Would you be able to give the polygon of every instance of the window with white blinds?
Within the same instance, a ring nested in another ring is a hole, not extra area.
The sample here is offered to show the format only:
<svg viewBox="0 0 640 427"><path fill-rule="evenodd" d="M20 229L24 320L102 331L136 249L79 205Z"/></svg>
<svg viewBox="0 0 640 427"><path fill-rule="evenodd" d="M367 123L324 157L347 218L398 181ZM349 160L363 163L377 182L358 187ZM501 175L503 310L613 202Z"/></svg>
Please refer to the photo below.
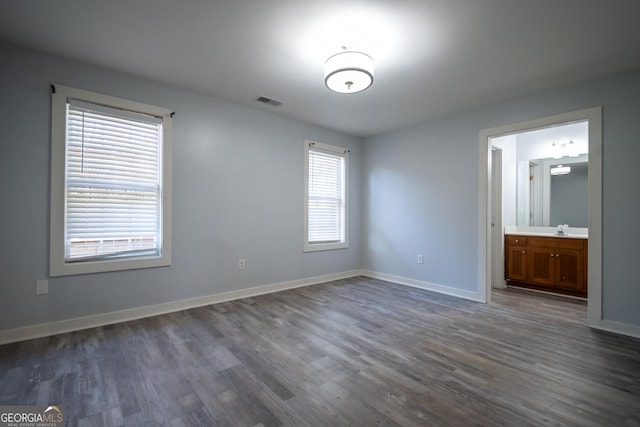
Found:
<svg viewBox="0 0 640 427"><path fill-rule="evenodd" d="M57 87L54 96L55 120L62 120L59 109L64 108L64 124L53 122L52 189L52 275L59 275L168 265L167 233L170 229L165 222L169 220L164 205L167 201L165 189L166 142L171 140L165 135L170 117L166 110L133 102L63 87ZM62 160L63 173L59 174L60 162L53 159ZM53 211L56 206L62 206L62 213ZM55 140L62 133L63 142ZM61 196L64 203L58 203Z"/></svg>
<svg viewBox="0 0 640 427"><path fill-rule="evenodd" d="M347 210L346 187L348 160L348 150L342 148L310 141L306 141L305 160L305 251L335 249L347 247Z"/></svg>
<svg viewBox="0 0 640 427"><path fill-rule="evenodd" d="M161 203L160 157L162 138L162 123L159 118L110 108L71 99L68 103L66 148L66 221L65 258L67 262L96 258L149 255L159 255L161 248Z"/></svg>

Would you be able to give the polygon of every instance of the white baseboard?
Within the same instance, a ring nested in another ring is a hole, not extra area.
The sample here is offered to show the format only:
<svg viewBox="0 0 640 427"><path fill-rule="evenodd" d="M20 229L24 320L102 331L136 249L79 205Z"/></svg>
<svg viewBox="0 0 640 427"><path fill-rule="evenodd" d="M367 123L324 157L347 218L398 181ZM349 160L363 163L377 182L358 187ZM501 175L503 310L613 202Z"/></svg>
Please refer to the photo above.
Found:
<svg viewBox="0 0 640 427"><path fill-rule="evenodd" d="M393 275L366 270L354 270L260 286L170 302L149 306L117 311L17 328L4 330L0 330L0 345L10 343L75 331L133 320L199 307L222 302L255 296L333 281L361 275L388 281L399 284L436 292L478 302L484 302L483 294ZM628 336L640 338L640 326L606 320L602 320L599 325L589 325L593 328Z"/></svg>
<svg viewBox="0 0 640 427"><path fill-rule="evenodd" d="M626 323L608 320L601 320L599 325L589 325L591 328L605 331L640 339L640 326Z"/></svg>
<svg viewBox="0 0 640 427"><path fill-rule="evenodd" d="M483 293L464 290L459 289L427 282L384 273L381 273L368 270L363 270L362 275L369 277L375 278L413 287L436 292L478 302L485 302L485 297Z"/></svg>
<svg viewBox="0 0 640 427"><path fill-rule="evenodd" d="M362 275L361 269L344 272L294 280L233 291L153 305L63 320L12 329L0 330L0 345L10 343L75 331L154 316L222 302L255 296L347 278Z"/></svg>
<svg viewBox="0 0 640 427"><path fill-rule="evenodd" d="M467 291L435 284L383 273L376 272L368 270L363 270L360 274L369 277L376 278L400 284L445 294L470 300L480 302L485 302L482 293ZM626 323L607 320L601 320L599 325L588 325L592 328L635 338L640 338L640 326ZM558 296L556 293L552 295Z"/></svg>

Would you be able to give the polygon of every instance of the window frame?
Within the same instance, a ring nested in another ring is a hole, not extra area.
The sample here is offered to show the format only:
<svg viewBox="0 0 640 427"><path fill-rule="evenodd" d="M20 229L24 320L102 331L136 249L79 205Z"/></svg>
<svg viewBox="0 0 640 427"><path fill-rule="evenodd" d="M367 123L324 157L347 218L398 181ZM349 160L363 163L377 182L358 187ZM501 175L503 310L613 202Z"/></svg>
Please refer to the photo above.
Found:
<svg viewBox="0 0 640 427"><path fill-rule="evenodd" d="M346 148L322 143L310 140L305 140L304 151L304 221L303 252L309 252L344 249L349 247L349 193L348 189L349 177L349 156L350 150ZM343 232L343 240L338 242L324 243L309 243L309 174L310 170L309 159L309 152L313 150L311 147L317 147L318 151L322 151L336 154L344 157L343 207L343 218L342 224Z"/></svg>
<svg viewBox="0 0 640 427"><path fill-rule="evenodd" d="M51 183L50 206L50 258L49 273L51 277L167 266L171 265L172 220L171 216L172 172L172 110L125 99L56 84L52 86L51 109ZM132 256L67 262L65 258L66 175L66 151L67 99L73 99L127 111L159 117L162 121L161 174L161 246L159 255Z"/></svg>

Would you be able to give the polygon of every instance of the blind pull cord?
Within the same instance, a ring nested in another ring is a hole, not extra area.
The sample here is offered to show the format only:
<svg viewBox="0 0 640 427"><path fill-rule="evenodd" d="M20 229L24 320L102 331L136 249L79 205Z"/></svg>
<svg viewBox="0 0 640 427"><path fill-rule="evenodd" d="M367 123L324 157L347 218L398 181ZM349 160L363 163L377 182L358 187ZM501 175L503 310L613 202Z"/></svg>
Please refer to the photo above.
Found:
<svg viewBox="0 0 640 427"><path fill-rule="evenodd" d="M81 158L81 173L84 173L84 154L85 134L85 112L83 109L82 114L82 133L81 137L82 143L81 149L82 153Z"/></svg>

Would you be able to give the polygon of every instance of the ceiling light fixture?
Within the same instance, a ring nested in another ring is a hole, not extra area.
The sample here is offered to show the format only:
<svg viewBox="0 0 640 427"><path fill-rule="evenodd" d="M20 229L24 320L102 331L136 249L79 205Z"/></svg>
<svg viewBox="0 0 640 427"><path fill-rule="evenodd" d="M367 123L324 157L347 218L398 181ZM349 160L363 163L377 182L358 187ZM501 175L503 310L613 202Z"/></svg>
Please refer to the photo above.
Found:
<svg viewBox="0 0 640 427"><path fill-rule="evenodd" d="M328 88L335 92L342 93L355 93L360 92L370 87L373 83L374 67L373 59L365 53L345 50L328 58L324 67L325 83Z"/></svg>

